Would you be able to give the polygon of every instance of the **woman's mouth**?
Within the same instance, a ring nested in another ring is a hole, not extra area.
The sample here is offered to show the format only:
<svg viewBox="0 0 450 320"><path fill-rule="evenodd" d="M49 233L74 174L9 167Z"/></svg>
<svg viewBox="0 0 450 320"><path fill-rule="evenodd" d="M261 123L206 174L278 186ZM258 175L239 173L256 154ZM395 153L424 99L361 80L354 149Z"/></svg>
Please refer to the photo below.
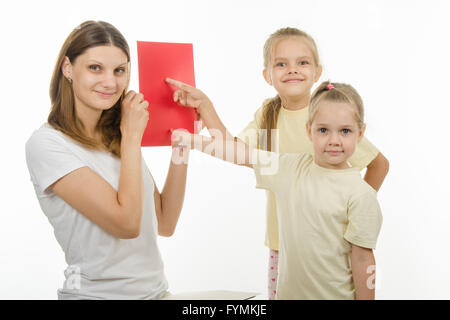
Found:
<svg viewBox="0 0 450 320"><path fill-rule="evenodd" d="M94 92L102 98L108 99L109 98L113 97L115 94L115 92L109 93L108 92L94 91Z"/></svg>

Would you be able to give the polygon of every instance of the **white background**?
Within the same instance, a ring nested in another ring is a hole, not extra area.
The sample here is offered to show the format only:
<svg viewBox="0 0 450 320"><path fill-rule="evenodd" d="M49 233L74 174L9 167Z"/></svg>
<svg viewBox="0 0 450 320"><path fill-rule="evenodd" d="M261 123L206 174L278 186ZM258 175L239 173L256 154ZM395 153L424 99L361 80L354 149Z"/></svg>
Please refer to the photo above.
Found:
<svg viewBox="0 0 450 320"><path fill-rule="evenodd" d="M235 134L245 127L265 98L276 94L262 79L262 47L267 37L280 27L291 26L304 30L316 38L325 72L320 81L328 79L352 84L362 95L366 108L367 136L390 161L390 172L379 193L384 222L375 254L377 263L377 299L449 299L450 226L448 161L450 157L449 111L450 71L449 20L450 6L448 1L241 1L80 1L2 1L0 12L1 49L0 54L1 107L0 260L0 299L56 299L56 289L62 286L65 265L63 253L55 240L52 228L38 205L25 162L24 144L32 132L46 120L50 107L48 91L51 74L61 45L72 29L85 20L104 20L116 26L127 39L131 48L132 68L131 89L138 90L136 41L193 42L197 86L209 95L228 129ZM159 240L171 292L221 289L266 292L268 249L263 245L265 228L265 191L254 189L255 181L251 169L239 167L193 152L190 163L185 203L175 236ZM145 148L143 154L161 191L170 159L170 148Z"/></svg>

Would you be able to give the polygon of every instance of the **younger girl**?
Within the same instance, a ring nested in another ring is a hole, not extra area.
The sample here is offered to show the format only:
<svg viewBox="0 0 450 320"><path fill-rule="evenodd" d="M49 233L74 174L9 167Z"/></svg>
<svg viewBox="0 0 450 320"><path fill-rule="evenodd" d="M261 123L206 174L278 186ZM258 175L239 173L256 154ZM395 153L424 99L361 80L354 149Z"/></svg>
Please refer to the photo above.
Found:
<svg viewBox="0 0 450 320"><path fill-rule="evenodd" d="M363 136L365 128L363 121L364 114L362 100L353 87L344 84L324 82L317 89L311 99L307 124L307 136L312 142L314 155L307 153L281 154L254 149L238 140L229 140L231 135L222 131L222 138L210 138L202 137L201 145L196 136L185 134L180 138L189 139L184 145L192 145L201 150L211 150L210 143L220 147L226 146L221 150L214 150L214 156L254 168L258 187L272 191L276 198L280 235L279 276L276 299L374 299L374 278L375 262L373 254L382 221L381 211L376 198L376 191L361 179L359 168L350 167L347 161L352 155ZM174 94L174 100L183 105L195 106L208 128L224 128L210 101L201 91L172 80L167 80L181 89Z"/></svg>
<svg viewBox="0 0 450 320"><path fill-rule="evenodd" d="M247 143L250 147L283 153L313 152L311 143L306 134L305 127L308 117L308 105L312 86L320 77L323 71L314 39L304 32L294 28L283 28L272 34L267 40L264 46L264 66L263 75L268 84L274 87L278 94L273 98L266 100L261 108L256 111L253 121L239 134L239 138ZM356 149L355 153L349 159L350 166L362 169L368 167L364 178L375 190L379 189L387 173L388 163L382 154L366 139L362 138ZM279 243L276 196L272 191L267 191L266 211L267 215L267 227L265 244L270 248L269 261L268 293L269 299L273 299L276 293L277 267Z"/></svg>

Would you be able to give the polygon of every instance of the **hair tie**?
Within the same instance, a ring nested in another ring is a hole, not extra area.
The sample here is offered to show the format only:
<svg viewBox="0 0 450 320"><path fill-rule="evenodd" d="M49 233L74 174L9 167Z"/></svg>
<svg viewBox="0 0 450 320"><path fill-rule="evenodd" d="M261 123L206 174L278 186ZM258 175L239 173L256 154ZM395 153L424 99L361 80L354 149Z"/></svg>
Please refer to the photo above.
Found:
<svg viewBox="0 0 450 320"><path fill-rule="evenodd" d="M330 84L327 85L327 89L330 90L335 88L334 85L330 83Z"/></svg>

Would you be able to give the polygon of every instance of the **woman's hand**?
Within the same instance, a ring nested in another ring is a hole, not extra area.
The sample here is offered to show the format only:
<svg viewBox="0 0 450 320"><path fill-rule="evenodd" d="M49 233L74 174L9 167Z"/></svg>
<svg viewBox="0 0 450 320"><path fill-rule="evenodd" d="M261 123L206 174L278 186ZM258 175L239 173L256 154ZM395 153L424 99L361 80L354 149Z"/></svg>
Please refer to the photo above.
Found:
<svg viewBox="0 0 450 320"><path fill-rule="evenodd" d="M166 78L166 82L179 89L174 92L173 99L174 101L183 106L191 107L196 108L200 115L204 109L212 106L212 102L209 99L206 94L205 94L200 90L196 88L179 81L168 78Z"/></svg>
<svg viewBox="0 0 450 320"><path fill-rule="evenodd" d="M123 136L127 135L139 137L141 139L146 128L149 117L149 114L147 109L149 105L142 94L138 94L133 91L129 91L126 95L122 102L122 111L120 127L121 132Z"/></svg>

